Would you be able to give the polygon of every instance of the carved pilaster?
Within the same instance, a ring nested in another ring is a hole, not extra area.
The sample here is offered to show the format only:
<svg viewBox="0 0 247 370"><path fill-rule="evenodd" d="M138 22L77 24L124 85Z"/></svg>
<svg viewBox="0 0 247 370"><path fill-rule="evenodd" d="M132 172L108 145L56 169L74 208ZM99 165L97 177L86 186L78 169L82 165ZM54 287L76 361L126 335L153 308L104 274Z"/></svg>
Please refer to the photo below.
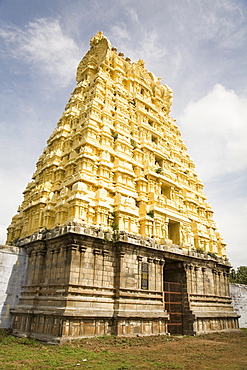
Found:
<svg viewBox="0 0 247 370"><path fill-rule="evenodd" d="M141 287L141 265L143 258L142 256L138 255L137 254L138 268L138 284L137 286L139 290Z"/></svg>

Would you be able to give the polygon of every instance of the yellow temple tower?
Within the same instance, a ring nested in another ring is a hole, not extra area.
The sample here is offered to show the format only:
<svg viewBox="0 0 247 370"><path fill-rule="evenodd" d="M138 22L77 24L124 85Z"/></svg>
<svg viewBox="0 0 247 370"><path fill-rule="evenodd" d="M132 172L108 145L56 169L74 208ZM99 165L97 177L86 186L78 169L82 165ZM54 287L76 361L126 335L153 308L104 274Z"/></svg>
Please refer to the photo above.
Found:
<svg viewBox="0 0 247 370"><path fill-rule="evenodd" d="M44 339L78 337L114 333L118 335L151 334L163 334L168 332L191 333L215 330L229 330L237 327L237 317L231 308L228 285L229 264L226 255L225 245L213 219L213 212L203 191L203 184L199 179L175 121L169 114L172 101L172 90L145 68L143 59L133 63L115 49L100 31L90 40L90 49L79 64L76 77L77 85L73 92L64 112L37 163L37 168L24 193L24 199L9 227L7 243L25 248L28 254L28 263L26 283L19 305L14 311L14 327L17 333L35 333L35 337ZM167 301L171 294L175 295L176 289L186 302L177 314ZM87 326L90 321L91 329Z"/></svg>
<svg viewBox="0 0 247 370"><path fill-rule="evenodd" d="M79 64L76 79L78 83L55 130L47 142L47 146L38 161L36 170L24 193L24 200L9 229L8 242L29 236L43 228L50 229L58 225L65 225L72 221L101 227L105 230L113 228L135 234L157 238L161 243L176 244L188 249L195 247L225 257L225 246L212 218L213 212L203 192L203 185L196 174L195 166L188 153L176 123L169 115L172 98L172 90L166 85L162 85L159 79L146 70L142 59L133 64L113 47L100 31L91 41L91 48Z"/></svg>

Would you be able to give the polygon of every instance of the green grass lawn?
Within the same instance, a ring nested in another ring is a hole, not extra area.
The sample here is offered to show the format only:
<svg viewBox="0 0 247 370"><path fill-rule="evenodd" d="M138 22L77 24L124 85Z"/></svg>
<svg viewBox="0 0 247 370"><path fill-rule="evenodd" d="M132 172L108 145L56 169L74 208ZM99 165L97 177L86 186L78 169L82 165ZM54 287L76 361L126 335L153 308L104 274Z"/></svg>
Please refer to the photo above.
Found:
<svg viewBox="0 0 247 370"><path fill-rule="evenodd" d="M160 336L152 337L118 338L114 336L76 340L70 343L58 345L46 345L27 338L17 338L10 335L4 330L0 331L0 370L56 369L60 370L79 369L112 370L139 369L226 369L247 369L247 329L235 333L217 333L191 337Z"/></svg>

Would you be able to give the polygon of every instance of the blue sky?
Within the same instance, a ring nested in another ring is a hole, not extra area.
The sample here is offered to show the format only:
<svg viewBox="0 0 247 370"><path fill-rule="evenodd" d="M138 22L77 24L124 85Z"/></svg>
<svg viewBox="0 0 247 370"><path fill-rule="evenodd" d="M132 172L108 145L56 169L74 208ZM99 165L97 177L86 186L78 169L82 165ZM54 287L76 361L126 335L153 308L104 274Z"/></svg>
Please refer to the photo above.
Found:
<svg viewBox="0 0 247 370"><path fill-rule="evenodd" d="M6 229L22 200L22 193L35 170L35 165L67 102L76 84L75 77L77 65L89 48L89 39L101 29L113 46L135 61L141 58L145 60L147 69L162 79L162 83L170 86L174 93L171 115L176 119L190 154L195 163L198 174L205 186L205 193L215 213L214 219L228 246L227 252L233 266L247 265L247 78L247 2L243 0L72 0L0 0L0 130L0 244L5 242Z"/></svg>

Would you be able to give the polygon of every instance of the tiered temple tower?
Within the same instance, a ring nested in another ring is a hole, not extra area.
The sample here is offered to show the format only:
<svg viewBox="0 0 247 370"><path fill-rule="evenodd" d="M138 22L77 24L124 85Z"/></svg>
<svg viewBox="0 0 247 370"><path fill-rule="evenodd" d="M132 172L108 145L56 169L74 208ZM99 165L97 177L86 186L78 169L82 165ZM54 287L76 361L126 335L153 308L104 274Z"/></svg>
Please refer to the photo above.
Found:
<svg viewBox="0 0 247 370"><path fill-rule="evenodd" d="M7 243L26 248L29 256L25 286L18 307L13 311L16 333L33 333L35 337L47 340L112 333L120 335L153 334L172 332L188 333L215 330L227 330L237 327L237 318L230 305L228 282L229 265L223 240L213 220L213 212L203 191L203 185L199 179L175 121L169 114L172 101L172 90L144 68L143 59L133 63L115 49L100 31L90 42L90 49L78 66L76 79L77 85L56 128L47 142L47 146L38 161L36 170L24 193L24 200L8 229ZM181 303L169 304L177 294L181 297Z"/></svg>

